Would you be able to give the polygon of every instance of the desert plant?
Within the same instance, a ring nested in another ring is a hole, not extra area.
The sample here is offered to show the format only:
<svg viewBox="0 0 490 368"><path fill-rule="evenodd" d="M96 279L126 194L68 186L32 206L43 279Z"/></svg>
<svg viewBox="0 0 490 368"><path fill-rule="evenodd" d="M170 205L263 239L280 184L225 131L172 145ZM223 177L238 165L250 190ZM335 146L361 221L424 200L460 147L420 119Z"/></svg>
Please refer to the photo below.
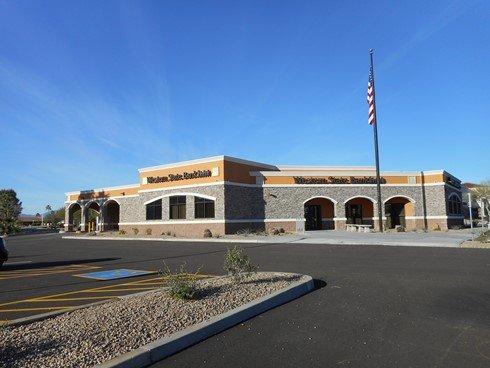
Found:
<svg viewBox="0 0 490 368"><path fill-rule="evenodd" d="M121 230L118 231L118 234L121 235L125 235L126 233L126 231L121 229Z"/></svg>
<svg viewBox="0 0 490 368"><path fill-rule="evenodd" d="M250 275L250 274L255 272L258 268L257 266L252 264L249 257L241 247L235 246L234 248L228 249L225 255L223 268L228 274L228 275L232 276L235 282L239 282Z"/></svg>
<svg viewBox="0 0 490 368"><path fill-rule="evenodd" d="M198 289L197 286L197 282L201 268L200 266L194 273L189 273L187 270L187 266L186 262L181 264L176 272L173 272L169 266L163 260L163 268L158 272L162 277L164 284L164 286L168 288L168 294L173 298L184 300L190 300L195 298Z"/></svg>
<svg viewBox="0 0 490 368"><path fill-rule="evenodd" d="M139 231L139 229L137 228L132 228L134 235L138 235Z"/></svg>
<svg viewBox="0 0 490 368"><path fill-rule="evenodd" d="M147 228L146 231L146 235L151 235L152 233L152 229L151 228Z"/></svg>
<svg viewBox="0 0 490 368"><path fill-rule="evenodd" d="M213 236L212 232L208 229L205 229L203 235L204 238L211 238Z"/></svg>

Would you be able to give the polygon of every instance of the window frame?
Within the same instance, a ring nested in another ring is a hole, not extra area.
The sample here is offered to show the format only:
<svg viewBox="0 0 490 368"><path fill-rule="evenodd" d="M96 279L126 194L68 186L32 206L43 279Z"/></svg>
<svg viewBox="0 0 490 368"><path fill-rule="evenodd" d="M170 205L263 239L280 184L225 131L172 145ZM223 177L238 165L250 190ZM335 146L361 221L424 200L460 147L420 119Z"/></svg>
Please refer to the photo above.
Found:
<svg viewBox="0 0 490 368"><path fill-rule="evenodd" d="M184 195L176 195L172 196L169 196L169 219L172 220L179 220L186 219L186 207L187 203L186 196Z"/></svg>
<svg viewBox="0 0 490 368"><path fill-rule="evenodd" d="M448 211L449 215L461 215L462 213L462 203L458 196L456 195L450 195L448 199Z"/></svg>
<svg viewBox="0 0 490 368"><path fill-rule="evenodd" d="M146 216L146 220L149 221L158 220L162 220L162 207L163 203L162 202L162 198L160 198L145 205ZM158 213L159 211L159 215L158 217Z"/></svg>
<svg viewBox="0 0 490 368"><path fill-rule="evenodd" d="M197 219L214 219L215 217L215 200L203 197L195 196L194 199L194 217ZM198 209L198 207L201 207L202 205L202 209Z"/></svg>

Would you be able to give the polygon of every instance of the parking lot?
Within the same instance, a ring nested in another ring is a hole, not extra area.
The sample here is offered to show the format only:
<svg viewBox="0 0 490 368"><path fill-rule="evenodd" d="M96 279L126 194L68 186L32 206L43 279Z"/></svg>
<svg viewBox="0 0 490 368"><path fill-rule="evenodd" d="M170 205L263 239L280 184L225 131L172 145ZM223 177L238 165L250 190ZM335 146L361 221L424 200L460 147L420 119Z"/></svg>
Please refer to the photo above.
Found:
<svg viewBox="0 0 490 368"><path fill-rule="evenodd" d="M488 367L490 361L490 251L482 249L460 249L456 248L305 244L243 244L253 261L264 271L284 271L304 273L324 282L324 286L301 298L245 322L160 362L154 367L186 367L206 365L216 367L280 366L339 367ZM11 253L10 266L0 272L0 301L3 318L12 319L20 316L47 312L36 308L62 308L160 286L156 274L119 280L103 281L78 277L80 273L124 268L154 271L161 268L163 259L173 268L186 261L191 271L203 266L203 274L222 274L223 255L229 245L222 243L187 243L169 242L64 240L57 235L10 237L7 244Z"/></svg>

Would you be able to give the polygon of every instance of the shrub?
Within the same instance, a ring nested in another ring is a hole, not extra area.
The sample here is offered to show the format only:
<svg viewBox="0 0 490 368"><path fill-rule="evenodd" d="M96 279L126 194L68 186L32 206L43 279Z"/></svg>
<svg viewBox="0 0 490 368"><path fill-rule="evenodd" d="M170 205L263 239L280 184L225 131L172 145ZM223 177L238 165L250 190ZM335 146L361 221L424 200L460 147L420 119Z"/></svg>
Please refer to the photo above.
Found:
<svg viewBox="0 0 490 368"><path fill-rule="evenodd" d="M212 232L208 229L205 229L203 235L204 238L211 238L213 236Z"/></svg>
<svg viewBox="0 0 490 368"><path fill-rule="evenodd" d="M132 228L134 235L138 235L139 231L139 229L137 228Z"/></svg>
<svg viewBox="0 0 490 368"><path fill-rule="evenodd" d="M395 231L398 232L405 232L405 228L401 225L396 225L395 227Z"/></svg>
<svg viewBox="0 0 490 368"><path fill-rule="evenodd" d="M152 229L151 228L147 228L146 231L146 235L151 235L152 233Z"/></svg>
<svg viewBox="0 0 490 368"><path fill-rule="evenodd" d="M235 282L239 282L250 275L250 274L255 272L258 268L257 266L252 264L248 256L242 248L235 246L234 248L228 249L225 255L223 268L228 274L228 275L232 276Z"/></svg>
<svg viewBox="0 0 490 368"><path fill-rule="evenodd" d="M285 229L281 227L280 229L279 227L279 231L282 235L283 234L285 233Z"/></svg>
<svg viewBox="0 0 490 368"><path fill-rule="evenodd" d="M118 234L121 235L125 235L126 233L126 231L121 229L121 230L118 231Z"/></svg>
<svg viewBox="0 0 490 368"><path fill-rule="evenodd" d="M195 273L187 273L187 266L186 262L180 265L178 271L173 272L167 264L163 260L163 268L159 272L163 279L164 286L168 288L168 293L172 298L184 300L189 300L194 299L198 290L197 285L197 281L199 273L202 267L199 267Z"/></svg>
<svg viewBox="0 0 490 368"><path fill-rule="evenodd" d="M271 233L274 235L279 235L280 233L280 231L278 229L274 228Z"/></svg>
<svg viewBox="0 0 490 368"><path fill-rule="evenodd" d="M477 237L474 240L482 242L490 242L490 231L485 231L485 232L481 234Z"/></svg>

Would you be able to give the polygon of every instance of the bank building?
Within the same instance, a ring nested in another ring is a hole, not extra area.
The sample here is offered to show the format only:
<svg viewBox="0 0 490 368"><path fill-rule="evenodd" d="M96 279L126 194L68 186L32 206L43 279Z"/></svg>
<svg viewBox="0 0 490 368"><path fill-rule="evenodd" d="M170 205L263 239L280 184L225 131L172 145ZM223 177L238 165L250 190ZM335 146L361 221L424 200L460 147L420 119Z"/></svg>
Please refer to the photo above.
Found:
<svg viewBox="0 0 490 368"><path fill-rule="evenodd" d="M334 229L341 230L353 227L379 229L378 206L381 206L384 228L389 229L401 226L407 230L442 230L463 225L461 209L461 181L444 170L426 171L381 171L381 185L382 203L377 202L375 169L370 167L277 166L226 156L215 156L200 159L139 169L138 183L120 186L70 192L66 193L65 231L94 231L123 230L130 234L136 233L157 235L170 233L186 237L202 237L205 230L209 229L213 235L232 234L244 229L270 231L283 228L285 232L297 232Z"/></svg>

